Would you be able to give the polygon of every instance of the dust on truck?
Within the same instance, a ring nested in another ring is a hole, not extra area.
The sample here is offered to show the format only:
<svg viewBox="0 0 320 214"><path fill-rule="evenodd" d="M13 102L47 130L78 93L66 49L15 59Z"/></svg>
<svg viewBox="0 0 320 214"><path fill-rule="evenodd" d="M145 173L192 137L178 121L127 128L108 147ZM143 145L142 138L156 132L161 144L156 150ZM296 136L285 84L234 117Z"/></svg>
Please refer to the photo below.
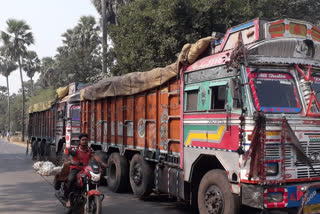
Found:
<svg viewBox="0 0 320 214"><path fill-rule="evenodd" d="M60 165L62 156L63 156L64 148L74 147L78 145L78 137L80 133L80 95L76 88L82 85L72 83L65 87L62 87L56 90L56 96L54 99L40 103L35 104L29 107L28 139L32 149L33 158L40 160L49 159Z"/></svg>
<svg viewBox="0 0 320 214"><path fill-rule="evenodd" d="M263 210L279 210L290 213L320 213L320 103L320 30L311 24L303 21L287 19L272 21L256 19L230 29L220 38L205 38L193 45L185 45L176 63L161 69L157 69L142 73L133 73L104 80L81 91L81 131L89 134L89 139L92 146L109 153L107 177L108 187L115 192L126 191L130 185L135 195L141 198L147 196L153 190L187 201L198 206L200 213L230 214L239 212L239 205L245 205Z"/></svg>

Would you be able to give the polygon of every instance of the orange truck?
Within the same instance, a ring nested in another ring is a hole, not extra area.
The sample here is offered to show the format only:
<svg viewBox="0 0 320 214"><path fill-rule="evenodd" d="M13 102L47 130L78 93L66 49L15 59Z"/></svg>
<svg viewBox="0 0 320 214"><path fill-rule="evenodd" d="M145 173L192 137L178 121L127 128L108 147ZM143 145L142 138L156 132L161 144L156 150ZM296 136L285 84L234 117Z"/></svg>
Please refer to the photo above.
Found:
<svg viewBox="0 0 320 214"><path fill-rule="evenodd" d="M72 83L65 87L62 87L56 90L56 97L48 101L37 103L29 107L28 134L28 143L31 143L33 159L43 160L47 159L52 160L57 163L61 163L64 150L65 147L77 146L79 141L78 137L80 132L80 98L79 89L84 85Z"/></svg>
<svg viewBox="0 0 320 214"><path fill-rule="evenodd" d="M164 68L141 73L133 73L118 77L112 77L81 90L81 132L88 133L91 147L109 153L107 176L108 187L115 192L126 191L131 185L134 195L141 198L150 194L152 190L187 201L198 206L200 213L229 214L238 213L240 204L266 211L281 211L285 213L320 213L320 103L320 30L312 24L303 21L287 19L272 21L255 19L228 30L224 36L217 36L201 40L194 45L185 45L177 62Z"/></svg>

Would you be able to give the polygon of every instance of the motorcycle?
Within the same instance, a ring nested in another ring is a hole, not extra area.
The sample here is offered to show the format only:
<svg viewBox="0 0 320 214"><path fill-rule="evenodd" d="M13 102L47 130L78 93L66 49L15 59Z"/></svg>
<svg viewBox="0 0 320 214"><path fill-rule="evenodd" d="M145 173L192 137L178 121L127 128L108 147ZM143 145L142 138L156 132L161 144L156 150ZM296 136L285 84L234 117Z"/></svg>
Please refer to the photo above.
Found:
<svg viewBox="0 0 320 214"><path fill-rule="evenodd" d="M76 181L73 188L70 192L68 196L66 195L67 185L67 178L62 181L55 177L54 186L56 190L56 194L55 195L62 204L66 209L66 213L70 213L97 214L101 214L102 210L102 202L105 196L98 190L98 186L100 179L102 170L98 163L94 161L90 161L88 166L83 166L82 164L76 165L71 165L70 168L74 166L78 169L80 169L80 171L77 175ZM66 205L68 198L70 197L71 207L67 209Z"/></svg>

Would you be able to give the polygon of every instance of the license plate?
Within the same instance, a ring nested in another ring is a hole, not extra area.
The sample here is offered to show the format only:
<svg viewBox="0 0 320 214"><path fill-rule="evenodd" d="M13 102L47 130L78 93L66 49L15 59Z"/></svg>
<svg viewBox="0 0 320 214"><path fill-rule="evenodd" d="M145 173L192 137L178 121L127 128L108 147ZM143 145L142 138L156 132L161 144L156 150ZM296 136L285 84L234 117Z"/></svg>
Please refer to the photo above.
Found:
<svg viewBox="0 0 320 214"><path fill-rule="evenodd" d="M320 213L320 204L315 204L311 205L305 206L304 210L304 214L315 214Z"/></svg>

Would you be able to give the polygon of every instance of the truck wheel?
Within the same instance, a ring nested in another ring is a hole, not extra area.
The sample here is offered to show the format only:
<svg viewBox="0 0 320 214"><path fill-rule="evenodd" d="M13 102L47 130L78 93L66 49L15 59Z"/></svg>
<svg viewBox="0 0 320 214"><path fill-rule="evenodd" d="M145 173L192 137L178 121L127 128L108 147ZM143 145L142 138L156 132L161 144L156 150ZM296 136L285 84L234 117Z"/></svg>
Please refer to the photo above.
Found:
<svg viewBox="0 0 320 214"><path fill-rule="evenodd" d="M238 214L238 202L236 198L230 190L230 184L226 175L225 171L221 170L212 170L207 172L201 180L199 187L198 194L198 206L200 214Z"/></svg>
<svg viewBox="0 0 320 214"><path fill-rule="evenodd" d="M123 192L127 190L128 190L128 186L129 182L128 183L129 173L129 168L128 163L126 158L115 152L110 155L108 159L108 164L109 168L107 169L108 171L108 175L107 180L108 188L113 192Z"/></svg>
<svg viewBox="0 0 320 214"><path fill-rule="evenodd" d="M142 198L149 195L152 191L153 186L154 182L154 175L152 167L148 162L144 160L142 156L139 154L135 154L132 159L130 163L130 181L131 187L135 196L139 198Z"/></svg>
<svg viewBox="0 0 320 214"><path fill-rule="evenodd" d="M41 141L36 141L36 147L37 153L36 151L37 157L37 161L42 161L41 155L42 157L41 145Z"/></svg>
<svg viewBox="0 0 320 214"><path fill-rule="evenodd" d="M50 149L49 145L45 142L43 144L43 159L44 161L48 161L49 159L49 149Z"/></svg>
<svg viewBox="0 0 320 214"><path fill-rule="evenodd" d="M44 161L46 161L45 156L45 149L46 145L45 141L39 141L39 145L38 143L39 147L39 153L40 157L39 155L39 160Z"/></svg>
<svg viewBox="0 0 320 214"><path fill-rule="evenodd" d="M36 140L32 140L31 144L32 152L32 160L37 160L37 141Z"/></svg>

